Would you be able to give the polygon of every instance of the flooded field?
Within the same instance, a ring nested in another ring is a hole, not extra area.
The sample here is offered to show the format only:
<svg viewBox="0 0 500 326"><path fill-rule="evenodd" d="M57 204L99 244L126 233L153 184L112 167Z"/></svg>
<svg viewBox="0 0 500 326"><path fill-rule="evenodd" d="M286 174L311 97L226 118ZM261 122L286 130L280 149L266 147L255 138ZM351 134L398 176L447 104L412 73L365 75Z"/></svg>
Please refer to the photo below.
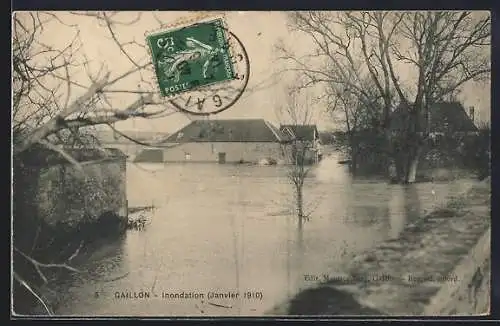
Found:
<svg viewBox="0 0 500 326"><path fill-rule="evenodd" d="M57 295L58 303L54 308L57 315L203 316L218 315L261 315L277 303L296 293L301 289L314 284L309 277L326 273L342 272L343 264L352 255L390 237L397 237L402 228L454 195L466 190L474 181L466 179L445 183L422 183L410 186L390 185L382 180L352 180L346 166L338 165L336 158L326 159L311 170L304 187L306 211L312 214L300 231L293 213L293 188L287 178L287 168L280 166L260 166L200 164L128 164L127 194L130 207L152 205L156 207L151 222L144 231L128 231L123 239L103 246L79 268L89 272L71 277L51 288Z"/></svg>

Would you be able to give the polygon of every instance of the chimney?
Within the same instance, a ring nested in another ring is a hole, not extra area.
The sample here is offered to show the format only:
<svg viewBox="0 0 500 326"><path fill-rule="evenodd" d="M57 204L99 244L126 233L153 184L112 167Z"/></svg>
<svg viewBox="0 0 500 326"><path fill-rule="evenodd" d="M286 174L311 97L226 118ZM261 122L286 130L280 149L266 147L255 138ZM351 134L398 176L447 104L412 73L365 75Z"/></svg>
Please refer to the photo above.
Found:
<svg viewBox="0 0 500 326"><path fill-rule="evenodd" d="M472 106L470 107L469 108L469 116L473 123L474 121L474 107Z"/></svg>

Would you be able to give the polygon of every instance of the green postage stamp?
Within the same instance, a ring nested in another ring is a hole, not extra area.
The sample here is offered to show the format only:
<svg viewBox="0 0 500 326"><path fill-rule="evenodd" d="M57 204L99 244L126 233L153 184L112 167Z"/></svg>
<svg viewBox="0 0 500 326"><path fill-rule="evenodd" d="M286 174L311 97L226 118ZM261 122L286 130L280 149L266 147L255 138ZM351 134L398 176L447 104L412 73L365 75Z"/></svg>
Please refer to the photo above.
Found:
<svg viewBox="0 0 500 326"><path fill-rule="evenodd" d="M218 18L213 20L202 22L179 28L155 33L147 36L146 40L150 48L154 69L162 96L167 97L188 91L199 87L234 79L236 74L231 59L230 48L223 19Z"/></svg>

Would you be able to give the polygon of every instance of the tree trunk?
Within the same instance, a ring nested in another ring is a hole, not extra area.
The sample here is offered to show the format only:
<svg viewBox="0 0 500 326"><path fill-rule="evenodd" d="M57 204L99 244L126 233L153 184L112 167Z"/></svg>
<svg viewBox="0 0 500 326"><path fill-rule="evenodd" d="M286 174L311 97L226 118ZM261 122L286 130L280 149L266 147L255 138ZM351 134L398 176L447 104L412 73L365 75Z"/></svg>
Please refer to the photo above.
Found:
<svg viewBox="0 0 500 326"><path fill-rule="evenodd" d="M357 164L358 166L357 158L357 154L354 150L352 154L351 153L350 171L353 176L356 176L357 172Z"/></svg>
<svg viewBox="0 0 500 326"><path fill-rule="evenodd" d="M391 140L392 148L392 152L391 152L393 160L394 165L395 175L391 181L395 183L403 183L406 172L405 167L406 156L405 158L406 149L404 145L404 135L400 134L396 134Z"/></svg>
<svg viewBox="0 0 500 326"><path fill-rule="evenodd" d="M405 161L404 154L402 153L397 153L395 158L396 176L396 180L399 184L400 183L404 182L404 180L406 173L404 161Z"/></svg>
<svg viewBox="0 0 500 326"><path fill-rule="evenodd" d="M397 146L395 149L394 158L395 178L392 180L401 183L414 183L416 179L418 165L422 149L420 144L416 138L412 136L412 137L405 142L405 146Z"/></svg>
<svg viewBox="0 0 500 326"><path fill-rule="evenodd" d="M393 158L391 145L392 143L392 137L390 129L385 129L383 132L384 135L383 142L384 140L382 158L384 160L383 165L385 168L386 176L388 180L392 181L396 180L397 176L397 171L395 163L396 160Z"/></svg>
<svg viewBox="0 0 500 326"><path fill-rule="evenodd" d="M403 141L396 141L395 154L396 173L398 182L406 184L415 182L420 155L422 151L420 136L415 132L409 132L403 137Z"/></svg>
<svg viewBox="0 0 500 326"><path fill-rule="evenodd" d="M356 141L355 136L351 133L349 136L350 159L351 161L349 167L350 165L350 170L351 174L355 176L357 171L357 167L358 161L357 162L358 145Z"/></svg>
<svg viewBox="0 0 500 326"><path fill-rule="evenodd" d="M405 131L396 136L393 143L394 145L394 155L398 182L406 184L415 182L416 180L417 171L419 160L422 151L423 141L422 135L419 132L420 128L420 124L418 120L418 111L412 110L409 115L409 120Z"/></svg>
<svg viewBox="0 0 500 326"><path fill-rule="evenodd" d="M405 172L404 183L413 183L416 181L416 177L417 169L419 161L421 149L419 145L415 144L408 152Z"/></svg>

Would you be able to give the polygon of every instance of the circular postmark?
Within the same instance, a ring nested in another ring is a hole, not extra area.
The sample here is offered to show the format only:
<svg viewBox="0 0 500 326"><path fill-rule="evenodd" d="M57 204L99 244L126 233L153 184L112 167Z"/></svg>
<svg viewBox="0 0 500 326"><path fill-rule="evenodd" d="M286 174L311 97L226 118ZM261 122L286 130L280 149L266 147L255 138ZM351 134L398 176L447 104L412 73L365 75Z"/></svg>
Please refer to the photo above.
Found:
<svg viewBox="0 0 500 326"><path fill-rule="evenodd" d="M231 79L220 83L215 83L197 88L169 100L170 103L179 110L196 115L211 115L219 113L227 109L236 103L244 92L249 81L250 65L247 53L242 43L232 32L228 31L229 39L235 40L230 48L231 52L230 59L234 67L234 71Z"/></svg>
<svg viewBox="0 0 500 326"><path fill-rule="evenodd" d="M206 116L216 114L227 109L237 102L245 90L249 80L250 64L246 50L239 38L225 27L225 23L221 18L206 22L197 23L172 31L168 31L148 36L154 67L161 95L172 105L179 110L190 114Z"/></svg>

